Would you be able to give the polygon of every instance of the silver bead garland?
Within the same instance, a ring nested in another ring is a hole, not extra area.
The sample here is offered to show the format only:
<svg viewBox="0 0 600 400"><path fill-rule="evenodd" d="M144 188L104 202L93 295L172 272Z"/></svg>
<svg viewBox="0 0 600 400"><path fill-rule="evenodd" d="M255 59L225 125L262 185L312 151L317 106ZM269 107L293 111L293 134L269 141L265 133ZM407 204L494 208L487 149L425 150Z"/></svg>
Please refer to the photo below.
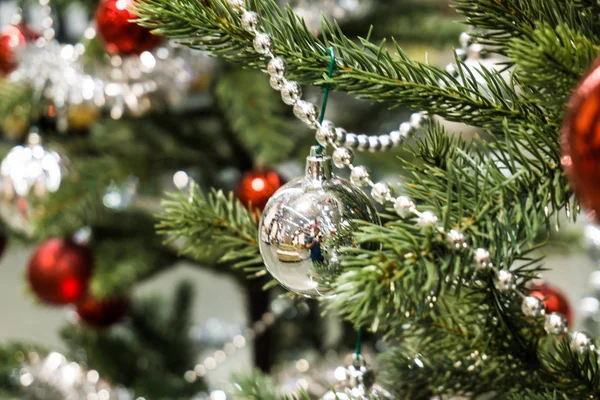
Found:
<svg viewBox="0 0 600 400"><path fill-rule="evenodd" d="M410 197L404 195L394 198L388 185L384 183L373 183L365 166L352 166L353 155L351 150L366 151L380 151L399 146L417 130L421 128L429 116L425 113L415 113L395 130L386 135L374 136L358 135L346 132L329 121L317 122L319 111L316 106L301 99L301 91L296 82L288 81L285 77L285 61L271 53L272 41L269 35L258 31L258 18L243 9L243 0L230 0L231 4L241 10L243 28L255 34L253 45L256 52L270 57L267 68L270 78L270 86L279 91L286 87L282 97L286 104L293 105L294 114L301 120L316 130L316 139L324 147L333 146L333 157L336 167L341 168L347 167L351 170L350 181L358 187L370 186L373 199L381 204L391 203L395 211L401 218L416 217L419 225L424 229L434 229L446 236L449 243L458 250L468 250L469 246L463 233L456 228L447 232L438 224L439 218L431 211L420 212ZM549 335L560 336L568 332L567 320L564 315L557 313L546 314L543 302L535 297L523 295L521 307L523 314L527 317L544 317L544 329ZM477 266L494 274L494 284L498 291L503 292L519 291L514 274L508 270L496 268L492 261L490 252L482 247L471 251L473 259ZM485 55L483 46L475 42L469 34L463 32L459 39L461 47L455 51L457 60L463 61L470 57L476 59L481 58ZM578 352L597 351L593 339L581 332L574 332L570 337L571 350ZM456 78L458 74L455 64L448 64L444 70Z"/></svg>

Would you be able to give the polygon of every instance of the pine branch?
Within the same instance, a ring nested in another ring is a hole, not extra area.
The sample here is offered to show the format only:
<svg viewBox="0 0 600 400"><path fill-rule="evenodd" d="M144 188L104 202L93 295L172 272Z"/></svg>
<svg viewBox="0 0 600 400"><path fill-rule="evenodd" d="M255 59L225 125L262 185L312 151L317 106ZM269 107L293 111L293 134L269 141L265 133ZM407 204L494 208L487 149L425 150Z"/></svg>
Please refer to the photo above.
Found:
<svg viewBox="0 0 600 400"><path fill-rule="evenodd" d="M282 395L276 392L274 380L258 371L254 371L253 373L245 375L238 374L233 376L233 383L231 393L234 398L260 400L310 400L310 397L305 390L299 388L298 394L286 395Z"/></svg>
<svg viewBox="0 0 600 400"><path fill-rule="evenodd" d="M498 127L498 122L504 118L513 123L532 124L546 120L543 110L522 101L512 86L496 75L487 73L485 79L488 87L498 89L487 93L482 93L474 76L462 67L462 81L453 78L450 74L431 65L410 60L396 43L394 48L400 55L393 57L383 43L375 44L360 38L357 43L345 36L338 27L323 21L323 33L320 39L314 36L291 11L284 15L272 1L251 1L250 8L259 12L263 21L262 26L271 35L274 45L274 53L286 59L289 77L298 81L302 84L319 85L326 81L331 83L334 89L395 106L404 106L442 116L448 119L485 127ZM252 37L239 26L237 14L231 10L225 0L216 0L209 3L200 3L187 0L175 4L165 0L151 0L136 3L140 24L153 29L155 33L178 39L189 46L207 51L231 61L255 68L264 69L264 60L250 49ZM329 61L325 51L330 45L336 49L337 65L331 80L324 77Z"/></svg>

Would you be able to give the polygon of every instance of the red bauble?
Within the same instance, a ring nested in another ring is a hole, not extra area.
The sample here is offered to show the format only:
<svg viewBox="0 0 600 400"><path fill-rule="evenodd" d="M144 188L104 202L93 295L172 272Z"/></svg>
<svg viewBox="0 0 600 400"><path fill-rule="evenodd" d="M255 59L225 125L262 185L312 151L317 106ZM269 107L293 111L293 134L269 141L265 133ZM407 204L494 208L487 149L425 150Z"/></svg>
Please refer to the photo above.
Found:
<svg viewBox="0 0 600 400"><path fill-rule="evenodd" d="M80 300L86 291L93 267L93 259L90 250L63 238L53 238L42 243L33 254L28 264L28 278L31 288L40 299L47 303L59 305L68 304Z"/></svg>
<svg viewBox="0 0 600 400"><path fill-rule="evenodd" d="M127 314L130 308L130 302L128 297L111 297L100 300L97 300L91 297L86 297L77 304L76 312L82 321L91 326L98 328L106 328L122 320Z"/></svg>
<svg viewBox="0 0 600 400"><path fill-rule="evenodd" d="M245 173L236 191L237 196L242 203L246 205L252 204L252 207L262 211L270 198L284 183L282 179L275 171L269 170L259 170Z"/></svg>
<svg viewBox="0 0 600 400"><path fill-rule="evenodd" d="M95 18L98 32L102 39L108 52L114 54L138 54L153 48L161 41L161 37L152 34L150 30L130 21L138 17L129 10L133 4L133 0L102 0L99 5L96 11Z"/></svg>
<svg viewBox="0 0 600 400"><path fill-rule="evenodd" d="M570 327L572 323L572 313L571 306L564 294L555 288L544 284L541 285L536 285L531 288L530 295L536 297L544 302L546 313L556 312L565 316Z"/></svg>
<svg viewBox="0 0 600 400"><path fill-rule="evenodd" d="M8 74L18 67L17 52L29 41L32 41L38 38L40 35L29 27L22 25L9 25L0 32L0 75Z"/></svg>
<svg viewBox="0 0 600 400"><path fill-rule="evenodd" d="M596 223L600 223L600 61L576 89L569 102L568 108L562 131L562 148L563 154L562 163L567 172L573 187L589 217Z"/></svg>

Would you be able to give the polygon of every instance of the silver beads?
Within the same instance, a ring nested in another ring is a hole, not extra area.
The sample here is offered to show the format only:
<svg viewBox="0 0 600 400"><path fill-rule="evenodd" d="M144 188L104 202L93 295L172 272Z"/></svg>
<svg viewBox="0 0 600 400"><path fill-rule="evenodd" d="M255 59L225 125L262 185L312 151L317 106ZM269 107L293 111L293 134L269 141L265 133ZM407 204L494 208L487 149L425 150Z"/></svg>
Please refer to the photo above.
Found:
<svg viewBox="0 0 600 400"><path fill-rule="evenodd" d="M244 11L241 17L241 22L242 26L246 31L251 32L256 32L259 22L259 17L257 13L252 11Z"/></svg>
<svg viewBox="0 0 600 400"><path fill-rule="evenodd" d="M466 32L462 32L459 37L459 43L462 48L466 48L472 43L472 39L471 35Z"/></svg>
<svg viewBox="0 0 600 400"><path fill-rule="evenodd" d="M333 162L336 167L340 168L344 168L349 166L353 161L353 154L351 150L347 148L343 147L339 147L334 150L332 156Z"/></svg>
<svg viewBox="0 0 600 400"><path fill-rule="evenodd" d="M295 104L293 110L295 116L305 123L312 126L317 122L319 112L316 106L306 101L302 100L298 100Z"/></svg>
<svg viewBox="0 0 600 400"><path fill-rule="evenodd" d="M244 0L228 0L229 4L232 5L234 10L237 11L241 11L244 9L245 5L245 4Z"/></svg>
<svg viewBox="0 0 600 400"><path fill-rule="evenodd" d="M467 245L466 240L464 234L459 230L457 229L453 229L449 231L447 235L449 240L453 247L459 249L463 248L467 248Z"/></svg>
<svg viewBox="0 0 600 400"><path fill-rule="evenodd" d="M381 150L381 144L378 137L376 136L369 136L368 139L368 150L371 152L377 152Z"/></svg>
<svg viewBox="0 0 600 400"><path fill-rule="evenodd" d="M362 135L357 135L357 139L358 145L357 149L362 152L367 150L369 146L369 138L367 135L361 134Z"/></svg>
<svg viewBox="0 0 600 400"><path fill-rule="evenodd" d="M293 105L301 98L302 92L300 85L294 81L286 81L281 89L281 97L284 103L288 105Z"/></svg>
<svg viewBox="0 0 600 400"><path fill-rule="evenodd" d="M582 353L593 350L595 348L594 341L586 334L582 332L576 332L571 335L570 344L571 349L575 352Z"/></svg>
<svg viewBox="0 0 600 400"><path fill-rule="evenodd" d="M270 76L271 75L272 76L283 77L285 73L285 61L279 57L275 57L270 60L267 66L267 70Z"/></svg>
<svg viewBox="0 0 600 400"><path fill-rule="evenodd" d="M392 148L393 144L389 135L382 135L378 137L378 139L381 145L381 150L388 150Z"/></svg>
<svg viewBox="0 0 600 400"><path fill-rule="evenodd" d="M347 133L344 140L344 146L352 149L356 149L358 146L358 140L356 135L352 133Z"/></svg>
<svg viewBox="0 0 600 400"><path fill-rule="evenodd" d="M550 335L557 336L561 335L567 332L567 320L562 314L558 313L552 313L547 315L546 316L544 326L545 331Z"/></svg>
<svg viewBox="0 0 600 400"><path fill-rule="evenodd" d="M385 183L377 183L372 187L371 194L373 199L377 202L381 204L385 204L390 197L391 195L391 191L389 186Z"/></svg>
<svg viewBox="0 0 600 400"><path fill-rule="evenodd" d="M499 270L496 274L495 280L494 282L497 289L502 292L516 289L516 284L514 275L510 271L506 270Z"/></svg>
<svg viewBox="0 0 600 400"><path fill-rule="evenodd" d="M477 265L482 268L490 268L494 265L491 262L490 252L482 248L479 248L474 251L474 260Z"/></svg>
<svg viewBox="0 0 600 400"><path fill-rule="evenodd" d="M407 196L400 196L395 200L394 204L394 208L396 212L400 217L404 218L411 212L415 209L415 205L413 201Z"/></svg>
<svg viewBox="0 0 600 400"><path fill-rule="evenodd" d="M431 227L438 223L438 218L433 212L429 211L425 211L420 214L417 222L422 228Z"/></svg>
<svg viewBox="0 0 600 400"><path fill-rule="evenodd" d="M481 44L477 43L472 43L467 49L467 54L468 58L473 59L478 59L482 57L483 47Z"/></svg>
<svg viewBox="0 0 600 400"><path fill-rule="evenodd" d="M258 32L260 33L256 33L255 37L253 41L253 46L255 51L262 55L270 54L272 45L271 37L267 34Z"/></svg>
<svg viewBox="0 0 600 400"><path fill-rule="evenodd" d="M416 129L421 129L423 125L427 119L426 115L420 112L416 112L418 113L413 113L410 117L409 123L411 128Z"/></svg>
<svg viewBox="0 0 600 400"><path fill-rule="evenodd" d="M366 167L362 166L357 166L352 169L350 176L350 180L353 185L361 187L366 186L370 180L370 175Z"/></svg>
<svg viewBox="0 0 600 400"><path fill-rule="evenodd" d="M533 317L533 318L541 316L545 314L544 303L538 298L534 296L528 296L523 299L521 307L523 314L527 317Z"/></svg>
<svg viewBox="0 0 600 400"><path fill-rule="evenodd" d="M286 82L284 77L272 75L269 80L270 86L275 90L280 91L282 88L285 82Z"/></svg>
<svg viewBox="0 0 600 400"><path fill-rule="evenodd" d="M347 133L345 129L341 128L335 128L335 138L334 140L336 144L340 145L344 143L345 142Z"/></svg>
<svg viewBox="0 0 600 400"><path fill-rule="evenodd" d="M325 147L329 145L333 140L336 135L335 125L330 121L324 120L320 125L317 130L315 135L316 139L319 143L321 145ZM334 158L334 164L336 164Z"/></svg>

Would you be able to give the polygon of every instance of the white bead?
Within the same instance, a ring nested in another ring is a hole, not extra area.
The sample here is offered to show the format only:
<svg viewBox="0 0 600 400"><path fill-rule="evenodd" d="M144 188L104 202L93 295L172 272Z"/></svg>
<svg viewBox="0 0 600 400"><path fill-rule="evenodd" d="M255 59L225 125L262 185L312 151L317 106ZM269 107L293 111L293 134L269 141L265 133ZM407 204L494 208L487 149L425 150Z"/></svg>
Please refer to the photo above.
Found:
<svg viewBox="0 0 600 400"><path fill-rule="evenodd" d="M368 136L363 134L359 135L357 135L358 147L358 151L365 151L368 149L369 143Z"/></svg>
<svg viewBox="0 0 600 400"><path fill-rule="evenodd" d="M348 166L352 163L353 159L353 154L351 150L345 147L339 147L334 150L332 155L332 159L335 166L339 168L344 168Z"/></svg>
<svg viewBox="0 0 600 400"><path fill-rule="evenodd" d="M401 135L401 140L404 140L408 138L413 133L413 129L410 123L408 122L404 122L400 124L399 129L400 137Z"/></svg>
<svg viewBox="0 0 600 400"><path fill-rule="evenodd" d="M357 166L352 169L350 176L350 180L353 185L357 186L362 187L367 185L370 179L370 175L366 167L362 166Z"/></svg>
<svg viewBox="0 0 600 400"><path fill-rule="evenodd" d="M462 248L466 248L467 246L464 234L459 230L457 229L453 229L449 231L447 235L449 240L455 248L459 249Z"/></svg>
<svg viewBox="0 0 600 400"><path fill-rule="evenodd" d="M256 32L259 22L259 16L256 12L250 11L244 11L241 17L241 22L242 26L246 31L251 32Z"/></svg>
<svg viewBox="0 0 600 400"><path fill-rule="evenodd" d="M392 143L391 139L389 135L380 135L378 139L381 145L381 150L385 151L391 149L392 147Z"/></svg>
<svg viewBox="0 0 600 400"><path fill-rule="evenodd" d="M345 143L346 134L347 134L346 130L342 128L336 128L335 131L335 137L334 141L337 145L341 145L344 143Z"/></svg>
<svg viewBox="0 0 600 400"><path fill-rule="evenodd" d="M566 333L567 329L567 323L566 319L562 314L558 313L553 313L546 315L544 326L545 331L550 335L558 336Z"/></svg>
<svg viewBox="0 0 600 400"><path fill-rule="evenodd" d="M269 80L270 86L275 90L280 91L286 81L284 77L280 76L271 75L271 76Z"/></svg>
<svg viewBox="0 0 600 400"><path fill-rule="evenodd" d="M369 142L368 148L369 152L377 152L381 150L381 144L377 136L368 136L368 144Z"/></svg>
<svg viewBox="0 0 600 400"><path fill-rule="evenodd" d="M420 226L426 228L424 227L429 227L433 226L438 223L438 218L433 212L429 211L424 211L426 212L422 212L417 221Z"/></svg>
<svg viewBox="0 0 600 400"><path fill-rule="evenodd" d="M472 39L471 35L466 32L462 32L459 37L459 43L462 48L466 48L471 44L472 40Z"/></svg>
<svg viewBox="0 0 600 400"><path fill-rule="evenodd" d="M455 65L451 63L450 63L446 65L445 70L448 73L453 77L455 78L458 77L459 74L457 69Z"/></svg>
<svg viewBox="0 0 600 400"><path fill-rule="evenodd" d="M285 73L285 61L279 57L275 57L270 60L267 66L267 70L270 75L273 76L277 76L282 77Z"/></svg>
<svg viewBox="0 0 600 400"><path fill-rule="evenodd" d="M302 100L298 100L295 104L293 110L295 116L308 125L313 126L317 121L319 112L316 106L311 103Z"/></svg>
<svg viewBox="0 0 600 400"><path fill-rule="evenodd" d="M467 50L465 49L460 48L455 50L456 58L461 61L465 61L467 58Z"/></svg>
<svg viewBox="0 0 600 400"><path fill-rule="evenodd" d="M472 43L467 49L467 54L469 59L479 59L481 58L483 49L484 49L482 45L477 43Z"/></svg>
<svg viewBox="0 0 600 400"><path fill-rule="evenodd" d="M495 284L496 288L500 291L507 291L516 289L515 279L513 274L507 270L499 270L496 275L495 280Z"/></svg>
<svg viewBox="0 0 600 400"><path fill-rule="evenodd" d="M588 335L582 332L576 332L571 335L570 346L573 351L580 353L584 353L588 351L594 350L595 347L594 342Z"/></svg>
<svg viewBox="0 0 600 400"><path fill-rule="evenodd" d="M335 125L330 121L324 120L321 124L317 130L315 135L316 139L321 146L327 147L335 136Z"/></svg>
<svg viewBox="0 0 600 400"><path fill-rule="evenodd" d="M396 212L400 217L405 218L408 214L414 210L415 206L414 202L407 196L401 196L396 199L394 204L394 208Z"/></svg>
<svg viewBox="0 0 600 400"><path fill-rule="evenodd" d="M492 263L489 261L491 260L489 251L486 251L488 250L481 248L479 248L474 251L474 260L479 267L485 268L492 267Z"/></svg>
<svg viewBox="0 0 600 400"><path fill-rule="evenodd" d="M521 308L524 315L528 317L538 317L544 315L545 313L544 303L538 298L534 296L528 296L523 299Z"/></svg>
<svg viewBox="0 0 600 400"><path fill-rule="evenodd" d="M256 33L253 43L254 48L256 52L262 55L270 54L272 43L270 36L264 33Z"/></svg>
<svg viewBox="0 0 600 400"><path fill-rule="evenodd" d="M414 129L417 129L422 128L423 125L426 120L426 115L420 112L415 113L411 114L409 121L410 126Z"/></svg>
<svg viewBox="0 0 600 400"><path fill-rule="evenodd" d="M240 12L244 10L245 4L244 0L228 0L229 4L232 5L234 10Z"/></svg>
<svg viewBox="0 0 600 400"><path fill-rule="evenodd" d="M401 135L400 131L396 130L391 132L390 133L389 135L392 146L398 146L401 142L403 139L402 135Z"/></svg>
<svg viewBox="0 0 600 400"><path fill-rule="evenodd" d="M372 187L371 194L371 195L375 201L381 204L385 204L387 200L390 196L391 191L388 185L384 183L377 183Z"/></svg>
<svg viewBox="0 0 600 400"><path fill-rule="evenodd" d="M302 94L302 90L300 86L297 82L293 81L287 81L283 86L281 90L281 96L284 103L288 105L294 105L300 98Z"/></svg>
<svg viewBox="0 0 600 400"><path fill-rule="evenodd" d="M351 133L347 133L345 138L344 145L346 147L353 148L351 149L356 149L358 146L358 140L356 134Z"/></svg>

